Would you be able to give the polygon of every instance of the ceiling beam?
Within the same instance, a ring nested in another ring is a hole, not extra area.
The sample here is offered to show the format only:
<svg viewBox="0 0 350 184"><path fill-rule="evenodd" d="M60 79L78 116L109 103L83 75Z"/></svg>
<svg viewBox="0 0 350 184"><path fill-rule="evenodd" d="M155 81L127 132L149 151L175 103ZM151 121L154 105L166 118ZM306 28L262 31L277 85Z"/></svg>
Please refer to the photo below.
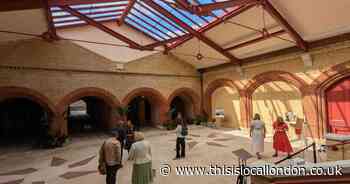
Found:
<svg viewBox="0 0 350 184"><path fill-rule="evenodd" d="M129 4L128 5L124 11L122 15L118 21L118 25L121 26L123 24L124 24L125 19L126 17L129 13L133 7L136 2L136 0L129 0Z"/></svg>
<svg viewBox="0 0 350 184"><path fill-rule="evenodd" d="M161 13L168 18L173 21L192 34L200 40L205 43L212 48L229 59L230 59L231 62L238 64L240 64L240 63L239 59L238 59L230 53L226 51L217 44L208 38L204 36L195 30L180 19L175 16L153 1L151 0L144 0L145 3L154 9Z"/></svg>
<svg viewBox="0 0 350 184"><path fill-rule="evenodd" d="M162 41L157 42L146 45L145 46L145 47L150 48L154 48L159 46L163 46L169 43L171 43L185 38L189 35L182 35L184 36L180 36L169 39Z"/></svg>
<svg viewBox="0 0 350 184"><path fill-rule="evenodd" d="M43 8L43 4L41 1L35 0L1 0L0 12L5 11L14 11L19 10L34 9L38 9Z"/></svg>
<svg viewBox="0 0 350 184"><path fill-rule="evenodd" d="M226 48L224 49L227 51L238 49L243 47L251 45L265 40L271 38L276 37L280 35L285 34L286 32L285 30L282 30L278 31L271 33L267 34L269 35L259 37L242 43Z"/></svg>
<svg viewBox="0 0 350 184"><path fill-rule="evenodd" d="M98 22L91 18L90 18L83 14L66 5L61 5L63 6L58 6L61 8L74 16L75 16L87 22L88 24L93 26L101 30L126 43L132 48L141 50L145 50L145 48L137 43L126 37L118 33L102 24Z"/></svg>
<svg viewBox="0 0 350 184"><path fill-rule="evenodd" d="M199 15L209 15L213 13L211 12L215 10L219 10L245 5L252 4L256 4L260 1L256 0L232 0L228 1L216 2L204 4L195 5L190 3L186 0L175 0L176 4L171 4L176 6L178 6L177 7L188 11L194 14Z"/></svg>
<svg viewBox="0 0 350 184"><path fill-rule="evenodd" d="M305 51L309 50L308 49L308 47L307 43L297 32L284 18L273 6L268 0L263 0L262 3L262 4L264 8L270 15L270 16L274 18L276 22L278 22L283 29L288 32L288 33L293 39L297 44L298 47Z"/></svg>
<svg viewBox="0 0 350 184"><path fill-rule="evenodd" d="M47 0L41 0L43 4L44 8L45 15L47 20L48 32L49 37L50 35L50 39L56 40L60 39L59 38L57 34L56 29L54 25L51 9L50 11L50 7Z"/></svg>
<svg viewBox="0 0 350 184"><path fill-rule="evenodd" d="M210 30L216 26L222 23L227 20L232 18L246 11L255 6L256 5L243 5L238 8L226 14L222 17L217 19L213 22L198 30L198 32L203 33ZM187 41L193 38L193 35L189 35L186 39L181 40L178 42L174 44L169 47L169 51L172 49L174 49L179 46L186 42Z"/></svg>

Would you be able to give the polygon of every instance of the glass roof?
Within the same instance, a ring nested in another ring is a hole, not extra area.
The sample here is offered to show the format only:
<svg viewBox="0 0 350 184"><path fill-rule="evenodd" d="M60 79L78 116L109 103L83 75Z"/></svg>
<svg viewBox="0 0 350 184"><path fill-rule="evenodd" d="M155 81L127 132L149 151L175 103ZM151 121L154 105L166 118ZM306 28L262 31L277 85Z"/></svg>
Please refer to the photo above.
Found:
<svg viewBox="0 0 350 184"><path fill-rule="evenodd" d="M137 0L125 18L124 23L143 33L154 40L158 41L162 41L174 38L188 34L186 30L165 16L149 6L142 0ZM129 0L116 0L115 2L78 5L72 5L70 7L91 18L98 22L115 21L119 19L129 4ZM199 16L174 6L172 0L154 0L154 2L175 16L183 22L195 30L199 30L232 10L232 8L212 11L211 15L205 16ZM72 26L82 25L86 24L86 22L57 7L51 7L52 14L55 27L60 28ZM216 0L192 0L198 5L212 3L216 2Z"/></svg>

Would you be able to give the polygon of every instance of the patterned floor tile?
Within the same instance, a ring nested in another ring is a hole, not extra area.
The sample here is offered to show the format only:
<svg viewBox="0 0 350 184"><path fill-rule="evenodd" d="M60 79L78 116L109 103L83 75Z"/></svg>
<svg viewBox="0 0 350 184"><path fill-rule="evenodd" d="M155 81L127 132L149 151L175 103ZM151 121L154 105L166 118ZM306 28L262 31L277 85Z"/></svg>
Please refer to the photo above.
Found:
<svg viewBox="0 0 350 184"><path fill-rule="evenodd" d="M189 148L190 150L194 148L198 143L199 142L194 141L192 142L188 142Z"/></svg>
<svg viewBox="0 0 350 184"><path fill-rule="evenodd" d="M228 146L224 145L214 142L207 142L207 145L219 147L226 147Z"/></svg>
<svg viewBox="0 0 350 184"><path fill-rule="evenodd" d="M71 168L79 167L87 164L97 156L92 156L90 157L85 159L74 163L69 165L68 167Z"/></svg>
<svg viewBox="0 0 350 184"><path fill-rule="evenodd" d="M97 171L78 171L76 172L67 172L59 176L60 177L68 180L71 179L72 179L84 176L95 173L99 172Z"/></svg>
<svg viewBox="0 0 350 184"><path fill-rule="evenodd" d="M28 168L26 169L16 170L4 173L0 173L0 176L15 175L24 175L33 173L39 171L36 169L32 168Z"/></svg>
<svg viewBox="0 0 350 184"><path fill-rule="evenodd" d="M68 161L62 158L57 157L53 157L50 165L52 167L57 167L62 165Z"/></svg>
<svg viewBox="0 0 350 184"><path fill-rule="evenodd" d="M25 180L23 179L18 179L20 180L16 180L4 182L0 183L1 184L19 184L23 182Z"/></svg>

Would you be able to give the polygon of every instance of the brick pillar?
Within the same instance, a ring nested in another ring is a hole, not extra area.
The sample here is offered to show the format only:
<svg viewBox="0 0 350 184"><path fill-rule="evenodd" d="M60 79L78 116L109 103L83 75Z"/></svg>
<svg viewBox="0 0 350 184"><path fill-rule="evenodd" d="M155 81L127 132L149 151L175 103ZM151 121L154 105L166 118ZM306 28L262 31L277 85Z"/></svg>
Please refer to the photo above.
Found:
<svg viewBox="0 0 350 184"><path fill-rule="evenodd" d="M251 98L247 92L248 91L242 90L238 93L240 93L240 107L241 117L240 128L246 129L250 127L249 126L251 119Z"/></svg>
<svg viewBox="0 0 350 184"><path fill-rule="evenodd" d="M167 113L169 109L169 107L167 103L161 103L159 106L159 120L158 124L159 123L158 125L163 124L168 120L168 116Z"/></svg>
<svg viewBox="0 0 350 184"><path fill-rule="evenodd" d="M50 123L49 132L50 135L55 136L61 137L62 136L68 136L68 133L67 120L63 113L60 113L58 114L53 115L52 119Z"/></svg>
<svg viewBox="0 0 350 184"><path fill-rule="evenodd" d="M323 133L323 128L322 124L319 123L319 116L322 113L317 101L318 101L317 94L315 88L311 86L306 86L303 88L302 95L302 103L305 116L308 123L310 127L311 131L307 130L307 135L311 137L312 136L315 138L321 138Z"/></svg>

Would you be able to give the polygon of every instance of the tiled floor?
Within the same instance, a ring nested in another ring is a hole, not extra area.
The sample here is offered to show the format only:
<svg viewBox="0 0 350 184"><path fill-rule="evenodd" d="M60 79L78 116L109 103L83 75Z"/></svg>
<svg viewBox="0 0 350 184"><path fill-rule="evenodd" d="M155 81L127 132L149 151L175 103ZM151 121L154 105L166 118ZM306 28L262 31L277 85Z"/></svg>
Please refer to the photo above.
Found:
<svg viewBox="0 0 350 184"><path fill-rule="evenodd" d="M98 174L96 170L97 166L97 154L100 146L105 138L103 135L90 135L77 138L73 138L70 144L62 148L50 150L35 150L20 148L12 149L0 148L0 184L15 184L19 183L32 184L63 184L68 183L72 184L89 183L93 184L104 183L104 177ZM175 151L175 133L161 130L149 130L145 131L146 139L150 141L152 145L153 159L153 167L158 170L161 164L168 164L173 167L177 165L190 165L205 166L211 164L220 165L225 164L229 166L236 164L236 158L232 153L232 151L242 148L250 151L250 140L244 132L234 131L227 129L215 129L193 126L190 130L189 140L187 142L187 155L186 159L174 161ZM195 182L203 184L227 184L232 183L235 177L229 176L176 176L173 171L168 177L160 176L158 172L154 184L191 183ZM124 161L124 167L118 172L118 180L119 184L127 184L131 183L130 178L132 165L129 161ZM271 138L267 138L265 145L266 151L263 155L263 159L269 163L273 160L270 156L272 155ZM296 150L303 145L299 142L292 142ZM307 159L311 160L310 154L306 154ZM255 157L248 162L256 162Z"/></svg>

